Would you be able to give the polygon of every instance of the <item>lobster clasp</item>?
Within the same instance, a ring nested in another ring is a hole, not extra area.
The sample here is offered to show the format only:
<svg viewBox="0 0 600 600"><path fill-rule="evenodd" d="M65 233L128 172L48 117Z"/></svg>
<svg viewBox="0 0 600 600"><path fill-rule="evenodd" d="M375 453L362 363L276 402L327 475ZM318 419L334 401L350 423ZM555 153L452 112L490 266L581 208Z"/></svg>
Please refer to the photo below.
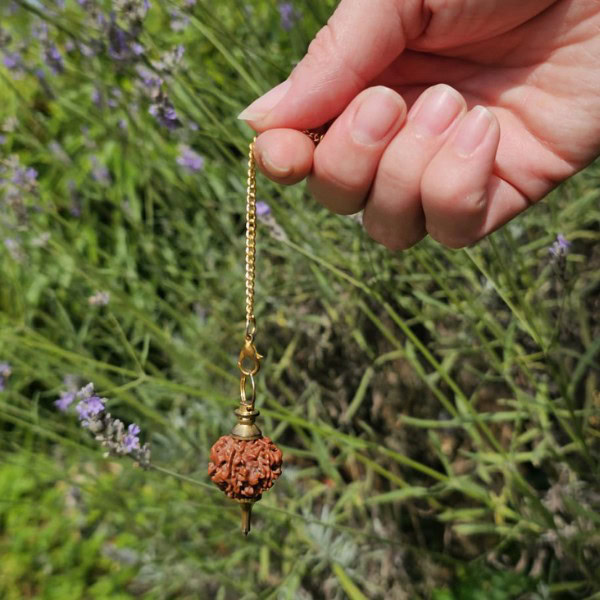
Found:
<svg viewBox="0 0 600 600"><path fill-rule="evenodd" d="M264 357L258 353L251 337L246 337L244 345L239 355L238 366L244 376L254 376L260 371L260 360Z"/></svg>

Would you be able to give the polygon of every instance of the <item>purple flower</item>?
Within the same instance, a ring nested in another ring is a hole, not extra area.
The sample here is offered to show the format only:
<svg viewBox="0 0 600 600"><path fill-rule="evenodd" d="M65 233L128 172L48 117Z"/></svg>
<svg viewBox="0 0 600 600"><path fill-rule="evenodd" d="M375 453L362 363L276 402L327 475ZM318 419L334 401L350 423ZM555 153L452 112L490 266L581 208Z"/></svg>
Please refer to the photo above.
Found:
<svg viewBox="0 0 600 600"><path fill-rule="evenodd" d="M54 402L56 408L62 412L66 412L77 396L78 377L74 375L68 374L63 378L63 383L67 390L61 392L59 399ZM90 389L88 385L90 395L93 390L93 385ZM87 388L85 388L87 392Z"/></svg>
<svg viewBox="0 0 600 600"><path fill-rule="evenodd" d="M19 166L15 168L11 181L15 185L21 187L32 187L35 185L37 177L37 171L33 168L24 168Z"/></svg>
<svg viewBox="0 0 600 600"><path fill-rule="evenodd" d="M558 234L556 240L549 249L549 252L555 257L566 256L571 245L571 243L562 234Z"/></svg>
<svg viewBox="0 0 600 600"><path fill-rule="evenodd" d="M68 392L64 391L60 393L60 398L54 402L56 408L62 412L66 412L67 410L74 400L76 396L76 393L72 391Z"/></svg>
<svg viewBox="0 0 600 600"><path fill-rule="evenodd" d="M82 426L87 427L88 425L88 419L97 415L104 410L104 399L94 395L94 387L93 383L89 383L77 392L76 397L81 399L76 408L79 418L82 422Z"/></svg>
<svg viewBox="0 0 600 600"><path fill-rule="evenodd" d="M6 362L0 362L0 391L4 391L6 381L11 374L12 374L12 370L10 364Z"/></svg>
<svg viewBox="0 0 600 600"><path fill-rule="evenodd" d="M92 170L92 178L96 181L105 186L110 184L111 180L110 173L107 167L99 163L95 156L91 156Z"/></svg>
<svg viewBox="0 0 600 600"><path fill-rule="evenodd" d="M291 2L280 2L279 7L280 17L280 21L281 25L284 30L289 31L293 28L295 24L299 19L301 15L296 9Z"/></svg>
<svg viewBox="0 0 600 600"><path fill-rule="evenodd" d="M140 448L140 442L138 436L140 429L138 425L134 423L128 426L127 434L124 436L122 444L124 453L129 453L136 449Z"/></svg>
<svg viewBox="0 0 600 600"><path fill-rule="evenodd" d="M60 52L57 47L53 44L49 44L45 49L45 60L47 64L54 74L58 74L64 72L64 64L62 56Z"/></svg>
<svg viewBox="0 0 600 600"><path fill-rule="evenodd" d="M19 240L15 238L6 238L4 241L4 245L13 259L18 262L22 262L25 258L25 255L22 248Z"/></svg>
<svg viewBox="0 0 600 600"><path fill-rule="evenodd" d="M202 170L204 163L204 158L186 145L180 145L180 154L176 161L179 165L193 172L196 172Z"/></svg>
<svg viewBox="0 0 600 600"><path fill-rule="evenodd" d="M43 22L37 22L32 26L31 31L33 39L37 39L44 42L48 40L48 23L41 21Z"/></svg>
<svg viewBox="0 0 600 600"><path fill-rule="evenodd" d="M3 63L6 68L10 70L16 70L22 68L22 59L21 55L17 52L9 53L8 52L4 54Z"/></svg>
<svg viewBox="0 0 600 600"><path fill-rule="evenodd" d="M165 97L161 102L150 105L149 113L157 119L160 124L170 130L176 129L180 124L174 107L169 102Z"/></svg>
<svg viewBox="0 0 600 600"><path fill-rule="evenodd" d="M90 418L99 414L104 410L104 402L99 396L92 396L86 400L82 400L77 404L76 409L78 413L78 416L84 427L87 427Z"/></svg>
<svg viewBox="0 0 600 600"><path fill-rule="evenodd" d="M109 38L108 53L110 57L116 60L124 60L130 57L130 49L128 43L128 36L126 31L119 27L113 19L111 22L109 32L108 34Z"/></svg>
<svg viewBox="0 0 600 600"><path fill-rule="evenodd" d="M256 213L258 217L264 217L270 214L271 210L270 206L266 202L262 201L258 201L256 204Z"/></svg>
<svg viewBox="0 0 600 600"><path fill-rule="evenodd" d="M138 65L137 71L143 83L150 91L154 91L158 92L163 82L161 78L157 76L151 71L146 67L142 65Z"/></svg>
<svg viewBox="0 0 600 600"><path fill-rule="evenodd" d="M99 89L95 87L92 91L91 94L91 99L94 104L98 107L101 107L102 101L102 97L101 93Z"/></svg>

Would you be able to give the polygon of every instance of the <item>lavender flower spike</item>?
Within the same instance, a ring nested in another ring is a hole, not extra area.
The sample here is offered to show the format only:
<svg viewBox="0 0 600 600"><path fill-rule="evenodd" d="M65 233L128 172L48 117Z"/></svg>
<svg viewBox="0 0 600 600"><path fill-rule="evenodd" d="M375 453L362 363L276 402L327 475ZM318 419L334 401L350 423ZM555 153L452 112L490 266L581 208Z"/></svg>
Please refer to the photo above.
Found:
<svg viewBox="0 0 600 600"><path fill-rule="evenodd" d="M186 145L180 145L180 153L176 161L181 166L192 172L196 172L202 170L204 163L204 158Z"/></svg>
<svg viewBox="0 0 600 600"><path fill-rule="evenodd" d="M568 252L571 243L565 238L563 234L558 234L556 240L549 249L549 252L555 257L565 256Z"/></svg>
<svg viewBox="0 0 600 600"><path fill-rule="evenodd" d="M104 410L104 400L97 396L93 396L88 399L80 401L76 408L79 418L82 422L83 426L87 426L87 423L90 418L99 414Z"/></svg>
<svg viewBox="0 0 600 600"><path fill-rule="evenodd" d="M45 49L44 53L45 61L46 63L54 74L58 74L64 72L64 64L62 56L60 52L57 47L53 44L49 44Z"/></svg>
<svg viewBox="0 0 600 600"><path fill-rule="evenodd" d="M295 24L299 19L301 15L295 8L291 2L281 2L279 5L280 19L281 25L284 30L289 31L293 28Z"/></svg>
<svg viewBox="0 0 600 600"><path fill-rule="evenodd" d="M68 392L64 391L60 393L60 398L54 402L57 409L62 412L66 412L74 400L76 396L76 392Z"/></svg>
<svg viewBox="0 0 600 600"><path fill-rule="evenodd" d="M256 213L258 217L264 217L268 216L271 212L271 209L268 203L264 201L258 201L256 204Z"/></svg>
<svg viewBox="0 0 600 600"><path fill-rule="evenodd" d="M127 433L124 437L122 443L122 447L124 452L128 454L134 450L139 449L140 445L138 435L140 432L140 427L136 424L130 424L128 428Z"/></svg>
<svg viewBox="0 0 600 600"><path fill-rule="evenodd" d="M90 419L100 414L105 409L104 402L105 400L95 395L94 394L94 387L93 383L90 383L77 392L76 396L81 399L76 408L78 416L84 427L88 427Z"/></svg>
<svg viewBox="0 0 600 600"><path fill-rule="evenodd" d="M158 103L155 103L151 105L148 112L157 119L160 124L170 130L173 130L179 127L180 123L177 114L175 110L166 99L164 99Z"/></svg>
<svg viewBox="0 0 600 600"><path fill-rule="evenodd" d="M81 425L94 435L95 439L107 450L105 456L118 456L129 455L141 468L149 468L151 451L148 443L141 445L139 437L140 427L134 423L130 424L126 429L122 421L113 417L105 408L106 399L94 395L94 387L91 382L76 394L81 399L77 407Z"/></svg>

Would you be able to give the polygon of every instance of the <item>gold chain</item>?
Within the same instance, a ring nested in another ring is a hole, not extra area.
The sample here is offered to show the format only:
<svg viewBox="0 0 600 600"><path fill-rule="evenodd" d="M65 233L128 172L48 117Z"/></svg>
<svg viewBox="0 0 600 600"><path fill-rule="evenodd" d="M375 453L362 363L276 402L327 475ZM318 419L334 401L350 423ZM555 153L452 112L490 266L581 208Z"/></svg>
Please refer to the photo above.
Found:
<svg viewBox="0 0 600 600"><path fill-rule="evenodd" d="M315 146L319 144L322 140L325 134L317 132L308 130L304 130L303 133L305 134L314 142Z"/></svg>
<svg viewBox="0 0 600 600"><path fill-rule="evenodd" d="M246 217L245 285L246 289L246 325L244 345L239 355L238 366L241 372L240 388L241 404L249 409L254 410L255 395L256 391L254 377L260 368L260 361L262 357L258 352L254 344L254 339L256 332L256 322L254 312L254 296L256 247L256 170L254 152L255 137L249 146L248 170L247 177ZM252 393L249 400L246 394L246 384L249 377Z"/></svg>
<svg viewBox="0 0 600 600"><path fill-rule="evenodd" d="M254 313L254 295L255 273L256 241L256 170L254 154L255 137L249 147L247 187L246 212L246 272L245 276L246 288L246 338L253 339L256 332L256 325Z"/></svg>
<svg viewBox="0 0 600 600"><path fill-rule="evenodd" d="M255 278L257 222L256 213L256 166L254 154L255 143L257 138L255 137L249 145L248 170L247 177L246 216L245 284L246 290L246 320L245 341L239 357L238 364L242 374L240 384L241 400L243 405L253 408L255 399L255 384L254 377L260 369L260 359L264 358L258 353L254 344L254 340L256 333L256 321L254 313L254 294ZM323 134L307 130L303 132L317 145L323 139ZM246 384L249 377L253 394L249 401L246 395Z"/></svg>

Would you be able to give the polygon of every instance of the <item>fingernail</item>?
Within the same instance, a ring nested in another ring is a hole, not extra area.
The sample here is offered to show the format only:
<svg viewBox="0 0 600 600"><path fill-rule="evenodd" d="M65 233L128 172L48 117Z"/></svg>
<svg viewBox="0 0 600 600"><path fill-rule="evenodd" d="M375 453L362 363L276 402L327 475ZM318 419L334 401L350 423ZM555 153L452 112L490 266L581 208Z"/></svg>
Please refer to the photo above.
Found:
<svg viewBox="0 0 600 600"><path fill-rule="evenodd" d="M287 79L256 100L238 115L238 119L249 121L257 121L262 119L281 101L288 91L291 85L291 81Z"/></svg>
<svg viewBox="0 0 600 600"><path fill-rule="evenodd" d="M260 153L260 158L263 164L267 169L269 173L278 177L283 178L287 177L292 174L293 167L289 165L282 165L272 158L268 151L264 150Z"/></svg>
<svg viewBox="0 0 600 600"><path fill-rule="evenodd" d="M370 145L383 140L397 121L402 113L404 104L400 97L394 92L385 88L374 88L362 101L354 116L351 129L352 138L359 144Z"/></svg>
<svg viewBox="0 0 600 600"><path fill-rule="evenodd" d="M453 141L453 145L460 155L467 156L473 153L481 144L484 140L493 120L492 113L487 109L481 106L476 106L465 116L458 129L457 134Z"/></svg>
<svg viewBox="0 0 600 600"><path fill-rule="evenodd" d="M418 133L429 136L436 136L442 134L451 125L462 109L463 105L460 97L457 92L448 86L444 85L439 85L427 92L417 106L415 112L408 117L413 123Z"/></svg>

